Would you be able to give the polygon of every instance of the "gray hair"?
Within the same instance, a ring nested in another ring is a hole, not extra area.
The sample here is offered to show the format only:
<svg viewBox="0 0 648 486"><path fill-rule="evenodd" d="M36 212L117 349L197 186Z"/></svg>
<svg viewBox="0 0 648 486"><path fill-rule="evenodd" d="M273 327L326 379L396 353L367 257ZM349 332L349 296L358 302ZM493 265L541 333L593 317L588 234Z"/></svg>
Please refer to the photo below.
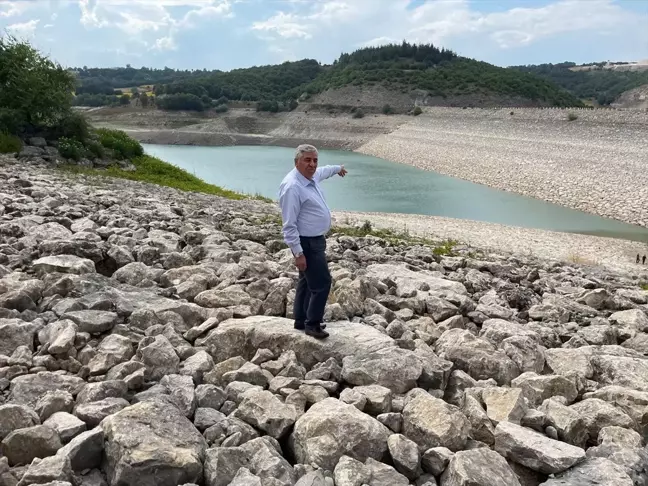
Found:
<svg viewBox="0 0 648 486"><path fill-rule="evenodd" d="M297 162L301 157L304 153L313 153L318 154L318 152L317 148L312 145L308 144L301 144L296 148L295 157L295 162Z"/></svg>

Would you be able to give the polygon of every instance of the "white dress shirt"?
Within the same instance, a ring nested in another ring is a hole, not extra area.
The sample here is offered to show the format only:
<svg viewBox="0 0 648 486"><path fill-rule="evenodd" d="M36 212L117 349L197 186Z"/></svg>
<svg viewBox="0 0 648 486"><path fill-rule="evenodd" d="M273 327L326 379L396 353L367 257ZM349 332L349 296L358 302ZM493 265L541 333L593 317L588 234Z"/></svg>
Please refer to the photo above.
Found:
<svg viewBox="0 0 648 486"><path fill-rule="evenodd" d="M287 174L280 185L279 192L279 203L281 208L283 223L283 233L285 241L295 255L302 252L300 236L309 237L324 235L329 231L331 224L331 214L320 186L319 182L339 173L341 169L341 165L329 165L317 169L312 180L307 179L295 168Z"/></svg>

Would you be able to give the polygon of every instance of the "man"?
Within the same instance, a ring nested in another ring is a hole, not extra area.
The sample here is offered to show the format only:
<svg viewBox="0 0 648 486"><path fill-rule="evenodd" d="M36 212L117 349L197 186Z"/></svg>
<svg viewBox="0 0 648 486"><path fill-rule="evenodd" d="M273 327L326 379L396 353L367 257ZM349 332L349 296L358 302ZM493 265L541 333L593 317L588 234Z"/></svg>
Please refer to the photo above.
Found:
<svg viewBox="0 0 648 486"><path fill-rule="evenodd" d="M325 166L318 169L318 152L315 146L304 144L297 147L294 162L296 167L287 174L279 188L279 201L282 213L284 239L294 255L295 264L299 271L299 280L297 286L294 307L295 328L302 330L308 335L321 339L329 336L322 321L331 285L331 279L325 254L326 246L325 236L331 225L331 214L319 184L323 180L327 179L336 174L343 177L348 173L343 165Z"/></svg>

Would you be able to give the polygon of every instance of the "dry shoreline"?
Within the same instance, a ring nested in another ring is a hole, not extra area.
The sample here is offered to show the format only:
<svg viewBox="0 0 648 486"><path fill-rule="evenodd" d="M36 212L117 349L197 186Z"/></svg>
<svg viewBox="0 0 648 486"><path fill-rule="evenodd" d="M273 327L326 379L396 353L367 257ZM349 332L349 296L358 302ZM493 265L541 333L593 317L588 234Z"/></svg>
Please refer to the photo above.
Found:
<svg viewBox="0 0 648 486"><path fill-rule="evenodd" d="M367 220L376 228L405 232L414 236L455 240L461 243L481 250L513 255L534 256L540 259L602 267L608 270L641 275L648 280L648 265L636 265L635 260L637 253L648 255L648 246L643 243L617 239L518 227L483 222L422 215L368 212L333 211L333 219L336 224L361 224Z"/></svg>

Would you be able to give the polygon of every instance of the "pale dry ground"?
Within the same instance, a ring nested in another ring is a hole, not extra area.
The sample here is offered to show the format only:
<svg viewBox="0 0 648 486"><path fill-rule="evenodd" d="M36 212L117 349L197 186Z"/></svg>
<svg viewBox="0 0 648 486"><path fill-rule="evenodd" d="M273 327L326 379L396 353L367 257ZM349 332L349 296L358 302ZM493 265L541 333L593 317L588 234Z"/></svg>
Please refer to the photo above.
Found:
<svg viewBox="0 0 648 486"><path fill-rule="evenodd" d="M600 266L610 270L637 273L642 273L648 279L648 267L634 264L637 253L648 254L647 244L623 240L516 227L468 220L462 220L431 216L405 214L333 211L333 219L336 224L351 224L369 221L374 228L391 229L397 232L406 232L414 236L455 240L463 244L482 250L515 255L533 256L544 259L587 265Z"/></svg>
<svg viewBox="0 0 648 486"><path fill-rule="evenodd" d="M424 114L389 133L378 136L356 150L358 152L444 174L634 224L648 226L648 112L605 110L574 110L577 120L567 121L569 111L529 109L476 109L426 108Z"/></svg>

